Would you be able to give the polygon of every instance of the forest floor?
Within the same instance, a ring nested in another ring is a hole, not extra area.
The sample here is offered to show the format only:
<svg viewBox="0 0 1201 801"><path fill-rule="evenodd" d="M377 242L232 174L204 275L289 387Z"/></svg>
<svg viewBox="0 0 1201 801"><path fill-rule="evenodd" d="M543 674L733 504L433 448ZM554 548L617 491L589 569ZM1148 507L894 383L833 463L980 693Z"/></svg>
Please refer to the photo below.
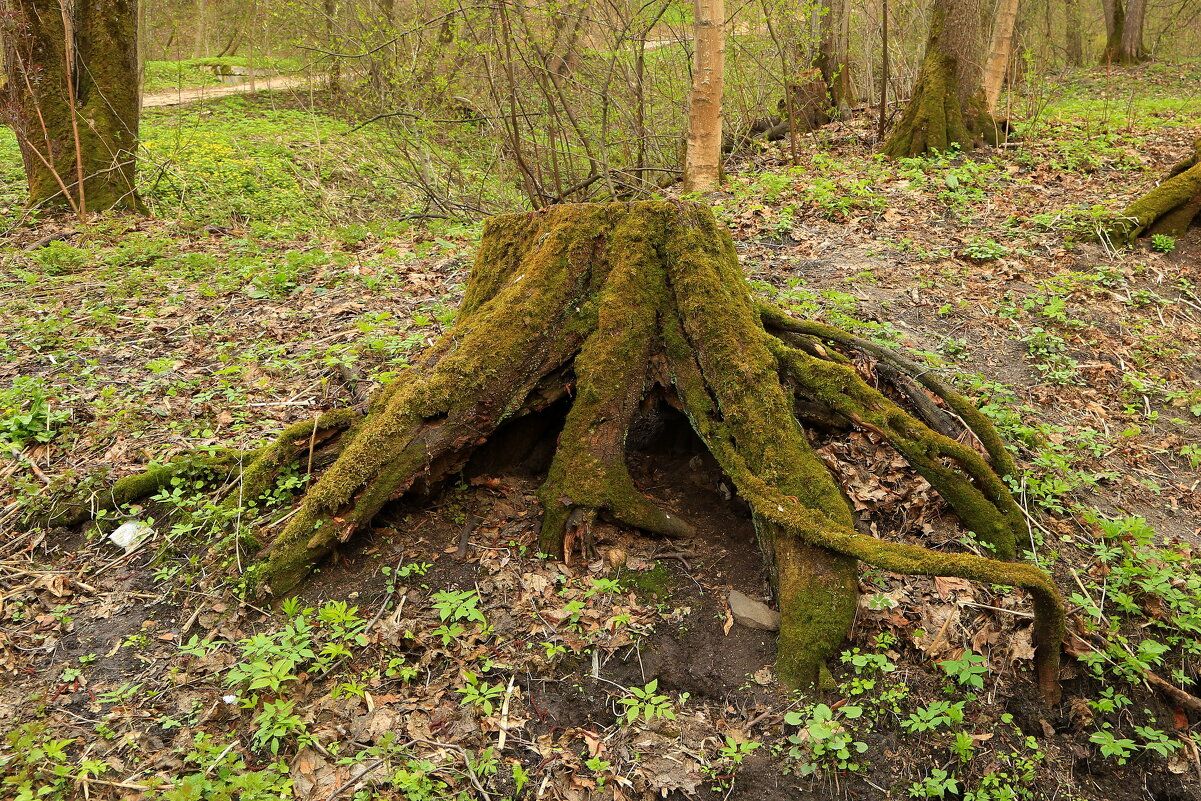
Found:
<svg viewBox="0 0 1201 801"><path fill-rule="evenodd" d="M197 447L255 447L289 424L365 398L451 325L479 235L479 225L402 218L371 140L316 112L239 97L146 115L145 188L154 218L104 217L85 224L24 214L11 142L0 140L0 216L6 224L0 291L0 531L0 712L7 737L0 759L0 798L325 799L941 798L1187 801L1201 798L1201 717L1150 687L1147 673L1200 695L1201 521L1201 232L1120 253L1096 240L1097 225L1150 185L1201 136L1201 68L1196 64L1077 74L1014 108L1021 141L1004 149L890 163L873 156L870 120L836 123L800 141L795 166L787 142L734 160L714 210L729 227L754 290L796 311L914 351L983 407L1019 457L1024 474L1015 488L1031 516L1025 555L1053 573L1071 607L1061 706L1043 706L1032 682L1029 601L1020 591L863 569L860 615L828 687L807 696L784 692L773 675L774 635L733 621L729 590L766 600L769 592L748 516L681 426L668 421L631 465L641 488L703 526L696 540L672 544L616 527L602 528L589 561L568 566L536 555L538 467L487 449L435 496L396 505L325 564L295 598L265 609L239 597L236 578L249 553L231 531L276 509L227 511L202 481L181 480L146 503L78 531L24 523L64 484L94 488ZM967 548L940 499L869 432L816 442L846 484L857 513L882 536L956 550ZM302 469L283 478L273 499L282 503L307 481ZM121 548L109 536L124 522L146 535Z"/></svg>

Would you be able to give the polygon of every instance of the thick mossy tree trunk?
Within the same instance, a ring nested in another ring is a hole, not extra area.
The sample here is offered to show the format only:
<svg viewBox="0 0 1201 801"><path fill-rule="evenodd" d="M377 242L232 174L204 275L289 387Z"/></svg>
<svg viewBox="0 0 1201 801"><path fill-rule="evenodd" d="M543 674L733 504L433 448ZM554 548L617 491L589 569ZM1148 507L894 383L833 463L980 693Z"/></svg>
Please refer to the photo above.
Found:
<svg viewBox="0 0 1201 801"><path fill-rule="evenodd" d="M935 0L925 55L908 104L902 118L882 147L882 153L897 158L923 155L933 151L946 152L953 144L968 151L985 142L996 144L999 138L998 126L987 112L982 85L982 65L984 61L983 16L980 0Z"/></svg>
<svg viewBox="0 0 1201 801"><path fill-rule="evenodd" d="M1176 237L1183 236L1194 222L1201 220L1201 138L1194 142L1194 154L1175 165L1156 187L1126 208L1107 232L1111 242L1130 247L1138 237L1161 235Z"/></svg>
<svg viewBox="0 0 1201 801"><path fill-rule="evenodd" d="M16 133L28 180L30 205L43 204L68 207L77 213L114 209L143 210L134 185L140 104L138 71L137 0L80 0L66 5L57 0L13 0L11 15L3 23L7 83L4 88L6 120Z"/></svg>
<svg viewBox="0 0 1201 801"><path fill-rule="evenodd" d="M369 524L385 504L457 470L502 424L558 403L571 403L540 497L544 510L540 538L543 551L568 560L586 551L592 523L600 516L667 537L691 537L695 527L639 492L627 468L626 443L632 424L651 398L679 409L751 510L782 613L777 673L788 686L810 685L850 630L857 602L858 562L905 574L948 576L1023 588L1031 593L1036 611L1037 664L1041 687L1054 700L1064 612L1051 577L1034 566L1011 562L1025 521L1001 476L1014 472L1013 461L984 416L925 367L837 328L799 320L752 298L729 236L702 204L652 203L564 206L489 220L456 324L414 367L379 392L363 417L343 411L289 428L272 446L251 453L206 455L215 471L243 470L239 497L252 498L269 488L279 469L307 458L322 475L279 531L264 532L265 546L246 577L253 591L278 595L292 590L323 556ZM942 552L880 539L858 532L838 480L816 454L797 415L870 431L885 439L935 488L996 558ZM170 478L175 467L119 481L111 500L127 500ZM880 365L872 384L853 367L854 355Z"/></svg>

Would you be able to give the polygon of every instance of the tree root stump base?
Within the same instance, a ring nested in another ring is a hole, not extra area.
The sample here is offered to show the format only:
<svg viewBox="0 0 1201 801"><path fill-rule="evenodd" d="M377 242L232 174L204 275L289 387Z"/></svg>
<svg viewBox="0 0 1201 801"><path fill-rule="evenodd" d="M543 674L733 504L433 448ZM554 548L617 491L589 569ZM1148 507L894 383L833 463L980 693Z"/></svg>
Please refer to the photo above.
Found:
<svg viewBox="0 0 1201 801"><path fill-rule="evenodd" d="M570 405L540 497L544 511L539 541L545 552L564 559L579 551L598 515L666 537L691 537L694 527L637 490L626 464L627 436L643 404L654 398L679 409L751 511L781 613L777 674L791 688L812 685L849 632L857 605L858 561L901 574L955 577L1025 589L1033 597L1038 681L1047 700L1055 701L1064 607L1051 577L1032 565L1011 562L1026 521L1001 476L1014 473L1013 461L989 423L972 404L916 362L837 328L797 319L753 299L729 236L705 206L693 203L571 204L489 219L454 328L406 371L376 394L365 415L339 411L286 430L274 444L250 454L241 497L269 488L271 477L296 461L321 473L279 530L263 532L266 545L244 575L250 592L278 595L292 591L322 557L370 523L384 505L455 472L501 425L562 402ZM965 526L992 549L997 558L939 552L858 533L839 482L816 454L797 416L802 408L874 432L892 445L945 499ZM850 364L848 353L859 353L889 368L878 372L906 408L866 382Z"/></svg>

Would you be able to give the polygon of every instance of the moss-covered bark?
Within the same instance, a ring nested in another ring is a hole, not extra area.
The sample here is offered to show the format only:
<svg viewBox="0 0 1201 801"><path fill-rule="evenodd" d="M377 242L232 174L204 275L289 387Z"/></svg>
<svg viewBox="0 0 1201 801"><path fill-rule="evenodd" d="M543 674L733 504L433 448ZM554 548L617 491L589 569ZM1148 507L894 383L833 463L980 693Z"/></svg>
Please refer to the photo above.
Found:
<svg viewBox="0 0 1201 801"><path fill-rule="evenodd" d="M932 12L929 36L923 61L909 102L901 119L881 148L882 152L894 158L921 156L933 151L945 152L954 144L964 151L984 143L996 144L1000 136L999 126L988 114L981 81L983 54L979 8L975 0L936 0Z"/></svg>
<svg viewBox="0 0 1201 801"><path fill-rule="evenodd" d="M339 453L279 532L265 532L269 542L246 577L253 591L281 594L292 589L319 558L370 522L386 502L454 470L503 423L570 395L571 404L541 496L543 507L542 549L565 559L586 550L590 527L600 514L666 536L690 536L694 528L639 492L626 467L626 440L631 424L647 397L664 397L685 413L699 439L750 506L782 614L777 672L788 686L810 685L849 631L857 605L858 561L903 573L952 576L1025 588L1035 597L1040 682L1048 698L1054 698L1063 613L1054 583L1038 568L1010 562L1023 518L1000 476L1012 472L1013 462L988 422L969 403L912 361L832 327L801 321L752 299L729 236L699 204L638 203L567 206L489 220L457 324L406 374L377 395L364 418L334 415L289 429L245 470L253 489L321 442ZM794 412L799 399L886 438L947 500L966 525L994 548L997 559L944 553L858 534L840 484L816 454ZM860 378L840 350L864 352L889 365L900 397L922 396L911 414ZM962 442L965 429L975 435L989 459ZM939 432L958 424L957 439Z"/></svg>
<svg viewBox="0 0 1201 801"><path fill-rule="evenodd" d="M28 180L29 204L67 207L78 213L111 209L144 210L134 185L140 103L137 57L136 0L75 0L73 14L66 15L59 0L14 0L12 12L2 23L7 77L5 116L17 136Z"/></svg>
<svg viewBox="0 0 1201 801"><path fill-rule="evenodd" d="M1176 237L1183 236L1194 222L1201 218L1201 138L1194 142L1194 153L1173 167L1159 184L1125 209L1106 233L1114 243L1129 246L1140 237L1160 234Z"/></svg>

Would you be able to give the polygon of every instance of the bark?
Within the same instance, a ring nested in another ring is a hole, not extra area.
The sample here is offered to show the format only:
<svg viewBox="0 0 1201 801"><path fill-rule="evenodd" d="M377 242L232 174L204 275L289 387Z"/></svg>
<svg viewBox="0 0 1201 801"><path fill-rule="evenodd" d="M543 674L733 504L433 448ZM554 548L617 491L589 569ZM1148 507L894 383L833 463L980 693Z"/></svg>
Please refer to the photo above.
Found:
<svg viewBox="0 0 1201 801"><path fill-rule="evenodd" d="M1012 58L1019 4L1019 0L1000 0L993 28L988 58L985 64L982 80L986 112L991 115L995 110Z"/></svg>
<svg viewBox="0 0 1201 801"><path fill-rule="evenodd" d="M985 109L982 89L983 15L980 0L935 0L926 50L910 101L902 118L882 148L886 155L897 157L922 155L931 151L945 151L955 144L966 151L986 141L995 143L998 137L997 127Z"/></svg>
<svg viewBox="0 0 1201 801"><path fill-rule="evenodd" d="M684 191L705 192L714 190L719 186L721 177L722 131L722 99L724 76L724 0L697 0L695 7L695 56L692 86L689 102L689 114L684 176Z"/></svg>
<svg viewBox="0 0 1201 801"><path fill-rule="evenodd" d="M854 89L850 68L849 45L850 11L848 0L823 0L824 13L821 20L821 42L817 66L829 90L831 103L841 116L847 116L855 102Z"/></svg>
<svg viewBox="0 0 1201 801"><path fill-rule="evenodd" d="M111 209L144 210L134 185L140 97L138 93L137 0L14 0L4 35L7 82L4 88L6 120L16 133L28 181L30 204L68 207L80 214Z"/></svg>
<svg viewBox="0 0 1201 801"><path fill-rule="evenodd" d="M1140 237L1165 235L1177 238L1183 236L1192 224L1201 220L1201 138L1194 142L1194 153L1173 167L1157 186L1126 208L1106 233L1112 242L1128 246Z"/></svg>
<svg viewBox="0 0 1201 801"><path fill-rule="evenodd" d="M627 468L626 440L637 418L659 401L683 411L697 437L750 508L783 616L776 669L789 687L811 685L849 631L857 604L857 563L912 575L943 575L1024 588L1033 596L1039 683L1049 702L1058 698L1057 668L1063 625L1062 601L1050 577L1033 566L1011 562L1025 520L1001 476L1013 473L1013 460L983 415L928 370L904 356L830 326L800 320L753 300L729 236L702 204L654 203L564 205L489 220L455 327L404 375L375 395L365 416L340 411L287 429L273 445L252 453L210 455L208 468L223 478L244 464L238 498L251 500L270 488L277 472L312 453L318 478L279 530L262 532L266 546L243 578L251 593L279 595L293 590L319 559L370 523L385 504L455 472L502 424L562 402L570 405L540 497L543 509L540 543L543 552L568 560L587 557L591 524L601 515L648 532L672 537L693 536L694 526L640 492ZM859 533L839 481L818 457L795 414L802 403L882 437L936 489L967 527L994 550L994 559L886 541ZM111 494L123 502L150 492L186 469L181 461L120 481ZM867 380L852 366L853 356L890 366ZM912 402L903 407L875 387L879 381ZM58 522L79 518L78 505L64 510ZM935 431L958 419L954 437ZM986 455L966 444L974 437Z"/></svg>
<svg viewBox="0 0 1201 801"><path fill-rule="evenodd" d="M323 10L325 33L325 46L332 50L337 50L335 44L337 40L339 5L338 0L323 0ZM336 56L331 56L327 76L330 92L336 99L342 92L341 60Z"/></svg>
<svg viewBox="0 0 1201 801"><path fill-rule="evenodd" d="M1147 56L1143 44L1143 36L1146 0L1129 0L1124 5L1123 0L1102 0L1107 34L1106 46L1103 57L1103 63L1115 63L1125 65L1133 65L1146 60Z"/></svg>
<svg viewBox="0 0 1201 801"><path fill-rule="evenodd" d="M1136 64L1146 60L1146 54L1143 44L1144 23L1146 7L1146 0L1128 0L1125 16L1118 48L1118 62L1124 65Z"/></svg>
<svg viewBox="0 0 1201 801"><path fill-rule="evenodd" d="M1084 56L1082 26L1082 19L1080 9L1080 0L1064 0L1065 18L1066 57L1068 66L1079 67L1084 64Z"/></svg>

